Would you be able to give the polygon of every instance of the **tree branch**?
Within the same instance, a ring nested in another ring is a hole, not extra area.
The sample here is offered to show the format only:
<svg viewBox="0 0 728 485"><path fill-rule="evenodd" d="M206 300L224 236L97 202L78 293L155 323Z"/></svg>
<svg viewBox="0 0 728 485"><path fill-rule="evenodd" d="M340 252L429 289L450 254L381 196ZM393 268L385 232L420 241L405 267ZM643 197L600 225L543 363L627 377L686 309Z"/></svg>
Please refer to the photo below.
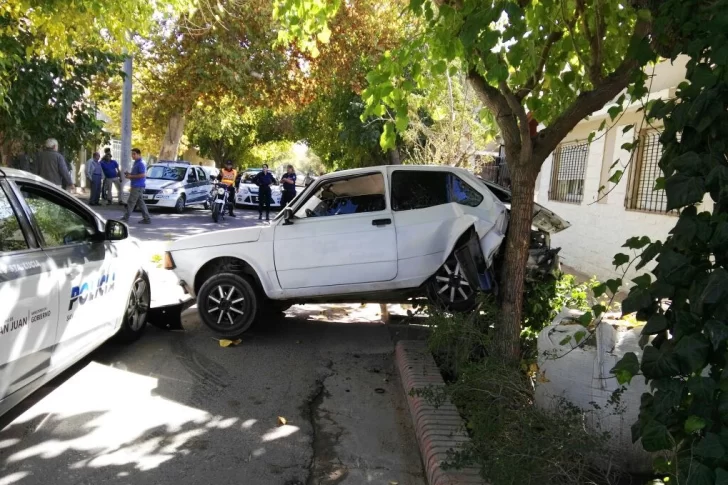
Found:
<svg viewBox="0 0 728 485"><path fill-rule="evenodd" d="M565 136L583 119L600 109L627 87L634 70L642 68L640 64L635 58L625 58L616 70L605 78L590 91L582 92L561 115L557 118L546 128L540 131L534 143L534 160L540 163L551 153ZM632 38L633 42L645 38L651 30L651 23L638 19Z"/></svg>
<svg viewBox="0 0 728 485"><path fill-rule="evenodd" d="M542 77L544 68L550 51L554 44L563 38L564 32L562 31L553 31L547 38L537 66L532 76L522 88L518 90L515 96L520 103L525 97L533 91L540 82Z"/></svg>
<svg viewBox="0 0 728 485"><path fill-rule="evenodd" d="M582 27L590 45L591 55L591 61L588 65L589 74L593 85L597 86L603 79L601 68L602 64L602 54L600 46L600 39L598 38L599 30L599 26L597 22L597 31L596 35L592 34L586 14L586 8L584 0L576 0L576 9L577 15L580 19ZM598 17L598 8L597 15Z"/></svg>
<svg viewBox="0 0 728 485"><path fill-rule="evenodd" d="M516 115L511 108L505 95L495 88L489 85L485 80L475 69L471 69L467 74L467 78L473 87L476 94L483 104L492 112L499 127L505 143L511 146L521 148L521 142Z"/></svg>

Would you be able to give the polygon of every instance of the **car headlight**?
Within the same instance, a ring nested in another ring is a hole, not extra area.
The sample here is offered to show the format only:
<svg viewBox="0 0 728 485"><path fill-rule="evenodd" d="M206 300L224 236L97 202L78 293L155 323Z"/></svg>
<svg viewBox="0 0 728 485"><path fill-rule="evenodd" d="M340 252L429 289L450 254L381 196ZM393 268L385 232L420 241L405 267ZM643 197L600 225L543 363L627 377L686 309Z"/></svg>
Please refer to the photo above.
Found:
<svg viewBox="0 0 728 485"><path fill-rule="evenodd" d="M169 188L165 188L167 189L163 189L161 193L164 195L170 195L176 193L178 189L174 188L175 189Z"/></svg>
<svg viewBox="0 0 728 485"><path fill-rule="evenodd" d="M217 194L219 195L223 195L225 193L225 189L221 188L218 188L217 190Z"/></svg>
<svg viewBox="0 0 728 485"><path fill-rule="evenodd" d="M247 194L249 191L248 187L244 185L241 185L239 191L240 193Z"/></svg>

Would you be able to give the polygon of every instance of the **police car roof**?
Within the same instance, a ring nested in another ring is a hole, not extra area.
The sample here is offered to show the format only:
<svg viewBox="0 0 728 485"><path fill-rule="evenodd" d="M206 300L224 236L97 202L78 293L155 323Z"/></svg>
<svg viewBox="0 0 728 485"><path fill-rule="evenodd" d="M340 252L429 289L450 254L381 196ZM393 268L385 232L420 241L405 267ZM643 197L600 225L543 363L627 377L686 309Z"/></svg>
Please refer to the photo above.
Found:
<svg viewBox="0 0 728 485"><path fill-rule="evenodd" d="M163 164L168 165L178 165L187 166L191 165L190 162L186 161L180 161L164 160L160 160L153 165L157 165Z"/></svg>
<svg viewBox="0 0 728 485"><path fill-rule="evenodd" d="M45 184L50 186L51 184L46 180L34 174L24 171L16 169L4 167L0 167L0 177L4 177L21 178Z"/></svg>

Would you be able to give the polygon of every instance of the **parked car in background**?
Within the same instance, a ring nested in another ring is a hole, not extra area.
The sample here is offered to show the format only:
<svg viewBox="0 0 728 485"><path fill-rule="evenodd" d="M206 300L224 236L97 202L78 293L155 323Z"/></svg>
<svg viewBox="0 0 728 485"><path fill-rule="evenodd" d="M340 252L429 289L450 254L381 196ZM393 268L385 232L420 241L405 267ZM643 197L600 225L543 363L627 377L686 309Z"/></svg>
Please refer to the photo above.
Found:
<svg viewBox="0 0 728 485"><path fill-rule="evenodd" d="M144 202L150 207L159 207L172 208L178 213L182 213L188 205L201 205L208 209L208 200L212 185L209 173L199 166L194 166L182 161L161 161L147 167L146 180L146 187L143 193Z"/></svg>
<svg viewBox="0 0 728 485"><path fill-rule="evenodd" d="M257 207L258 203L258 195L259 191L257 186L253 183L253 179L257 174L261 172L261 169L249 169L242 172L236 193L236 197L235 201L236 205L247 206L253 206ZM272 200L270 204L271 208L280 208L281 204L282 190L279 184L279 178L274 175L274 183L271 189L271 194Z"/></svg>
<svg viewBox="0 0 728 485"><path fill-rule="evenodd" d="M202 321L221 336L236 336L245 331L266 311L285 309L292 304L314 302L400 302L426 296L432 303L452 311L464 311L474 308L477 291L497 291L497 274L508 223L508 207L492 189L468 171L454 167L400 165L374 167L330 173L315 180L267 226L250 227L182 238L172 242L165 256L165 267L175 271L183 286L196 298ZM558 265L558 250L549 248L543 233L565 229L569 223L550 212L547 217L534 219L533 250L543 251L538 260L529 261L531 273L548 274Z"/></svg>
<svg viewBox="0 0 728 485"><path fill-rule="evenodd" d="M137 339L144 331L151 300L149 280L142 268L139 243L128 236L127 225L117 221L107 221L70 195L38 177L20 171L3 168L0 172L0 303L0 414L4 413L42 385L85 356L115 334L127 342Z"/></svg>

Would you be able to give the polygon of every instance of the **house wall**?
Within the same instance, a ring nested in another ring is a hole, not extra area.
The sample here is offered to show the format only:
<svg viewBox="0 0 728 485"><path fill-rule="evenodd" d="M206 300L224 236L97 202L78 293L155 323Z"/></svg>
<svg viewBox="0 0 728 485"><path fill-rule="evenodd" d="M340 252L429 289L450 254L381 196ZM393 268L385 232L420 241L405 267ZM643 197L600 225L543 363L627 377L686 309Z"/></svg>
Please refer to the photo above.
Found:
<svg viewBox="0 0 728 485"><path fill-rule="evenodd" d="M625 199L631 165L627 165L631 153L621 148L624 143L633 142L638 132L637 128L623 134L623 130L628 124L644 122L638 104L630 107L625 114L603 132L598 132L590 145L585 174L583 202L577 204L549 200L552 165L552 155L545 161L537 182L536 201L568 220L573 225L568 229L552 236L552 246L562 248L561 253L563 263L589 275L593 275L601 280L622 276L612 265L613 255L620 252L631 253L627 249L621 247L629 237L646 235L653 240L664 240L677 221L677 216L643 212L625 209ZM684 79L684 60L679 58L674 65L664 62L656 66L652 89L653 97L668 97L671 89ZM590 133L597 130L602 121L609 118L604 110L588 120L582 122L565 138L564 142L587 140ZM609 175L618 168L609 169L616 160L625 173L618 185L608 182ZM600 199L598 190L602 185L608 193ZM633 270L627 274L628 280L640 273Z"/></svg>

